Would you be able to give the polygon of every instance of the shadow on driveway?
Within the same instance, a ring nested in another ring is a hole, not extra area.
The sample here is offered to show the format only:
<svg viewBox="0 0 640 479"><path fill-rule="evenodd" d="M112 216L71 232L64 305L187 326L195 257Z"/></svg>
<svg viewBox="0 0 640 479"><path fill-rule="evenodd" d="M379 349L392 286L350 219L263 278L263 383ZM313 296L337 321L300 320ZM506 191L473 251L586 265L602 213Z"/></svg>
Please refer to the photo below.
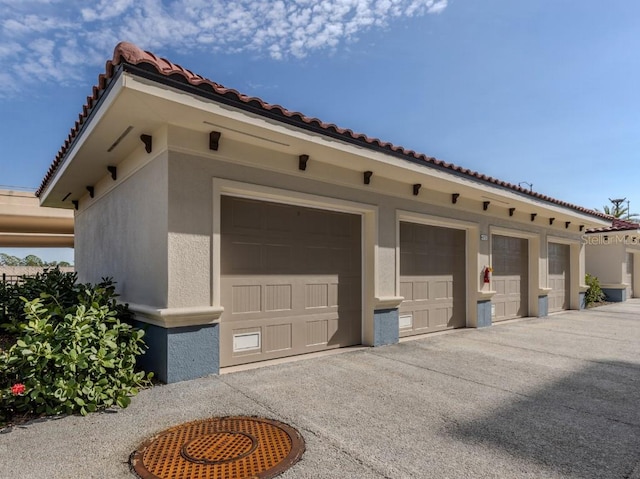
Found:
<svg viewBox="0 0 640 479"><path fill-rule="evenodd" d="M582 370L550 384L541 390L525 396L506 407L499 407L484 418L450 427L447 431L454 437L471 445L480 445L499 448L511 455L520 457L541 465L546 469L555 471L565 477L580 478L640 478L640 365L615 361L592 362Z"/></svg>

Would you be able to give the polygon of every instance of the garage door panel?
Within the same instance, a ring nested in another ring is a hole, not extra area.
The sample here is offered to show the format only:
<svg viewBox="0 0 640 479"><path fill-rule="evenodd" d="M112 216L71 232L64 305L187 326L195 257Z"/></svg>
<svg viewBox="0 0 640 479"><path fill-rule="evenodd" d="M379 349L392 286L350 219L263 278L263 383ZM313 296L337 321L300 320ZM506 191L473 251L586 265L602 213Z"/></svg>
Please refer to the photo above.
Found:
<svg viewBox="0 0 640 479"><path fill-rule="evenodd" d="M430 323L430 327L444 328L449 326L449 322L452 317L452 308L442 307L444 308L435 308L433 312L433 320L431 325Z"/></svg>
<svg viewBox="0 0 640 479"><path fill-rule="evenodd" d="M287 311L292 309L292 298L293 294L292 292L293 288L291 284L268 284L264 286L265 292L265 300L264 311L269 312L277 311L278 312Z"/></svg>
<svg viewBox="0 0 640 479"><path fill-rule="evenodd" d="M570 246L565 244L552 243L548 243L548 267L549 287L551 289L548 295L548 308L549 312L561 311L569 308L570 301L570 294L568 280L570 272Z"/></svg>
<svg viewBox="0 0 640 479"><path fill-rule="evenodd" d="M265 229L273 233L280 233L285 234L289 232L291 222L295 213L296 212L286 205L270 204L271 214L267 214L262 217L265 224ZM249 208L252 204L255 211L261 211L265 208L262 206L255 208L255 202L249 202Z"/></svg>
<svg viewBox="0 0 640 479"><path fill-rule="evenodd" d="M415 310L412 315L413 317L413 325L414 329L418 332L426 332L429 327L429 310Z"/></svg>
<svg viewBox="0 0 640 479"><path fill-rule="evenodd" d="M528 312L528 243L527 239L498 235L492 235L492 260L493 270L492 285L496 293L492 299L493 313L493 321L498 321L526 316Z"/></svg>
<svg viewBox="0 0 640 479"><path fill-rule="evenodd" d="M300 277L292 280L290 276L271 276L262 275L255 277L236 276L228 279L221 292L223 296L231 298L231 304L225 308L225 320L230 321L252 318L255 313L259 313L268 318L270 313L281 315L289 311L293 314L299 314L301 310L307 310L311 315L321 311L352 311L359 312L361 307L360 298L360 281L358 277L352 278L345 278L321 276Z"/></svg>
<svg viewBox="0 0 640 479"><path fill-rule="evenodd" d="M517 317L521 316L520 313L520 305L521 307L520 301L511 301L507 303L505 303L505 316L510 317Z"/></svg>
<svg viewBox="0 0 640 479"><path fill-rule="evenodd" d="M518 278L514 278L510 279L507 281L508 287L508 294L518 294L520 293L521 285L521 281L519 277Z"/></svg>
<svg viewBox="0 0 640 479"><path fill-rule="evenodd" d="M277 324L269 325L264 327L264 352L273 352L289 350L292 348L293 341L292 332L292 323L286 323L284 324Z"/></svg>
<svg viewBox="0 0 640 479"><path fill-rule="evenodd" d="M352 248L340 248L336 247L331 249L327 259L325 254L325 260L329 260L330 270L341 273L347 273L354 271L354 269L359 268L360 258L353 254Z"/></svg>
<svg viewBox="0 0 640 479"><path fill-rule="evenodd" d="M221 273L221 301L225 309L221 318L221 366L227 366L357 344L361 342L361 271L360 220L359 216L222 196Z"/></svg>
<svg viewBox="0 0 640 479"><path fill-rule="evenodd" d="M236 285L232 287L232 314L250 313L261 312L262 310L262 289L261 285L248 285Z"/></svg>
<svg viewBox="0 0 640 479"><path fill-rule="evenodd" d="M305 236L313 239L315 237L332 237L331 232L331 223L333 220L324 211L311 209L305 209L299 213L303 219L300 223L301 229Z"/></svg>
<svg viewBox="0 0 640 479"><path fill-rule="evenodd" d="M413 289L413 283L409 281L401 281L400 286L400 294L404 299L406 301L410 301L414 300Z"/></svg>
<svg viewBox="0 0 640 479"><path fill-rule="evenodd" d="M329 339L329 320L324 320L308 321L307 325L306 346L313 346L327 344Z"/></svg>
<svg viewBox="0 0 640 479"><path fill-rule="evenodd" d="M329 229L330 236L333 238L340 238L344 239L351 238L358 235L359 224L355 224L348 219L350 218L346 217L338 216L328 225Z"/></svg>
<svg viewBox="0 0 640 479"><path fill-rule="evenodd" d="M257 314L254 319L245 319L241 321L227 321L224 325L226 330L224 335L229 337L230 341L221 341L220 348L229 363L240 364L290 355L319 351L329 348L341 347L359 343L360 335L359 323L360 315L352 312L343 313L334 312L303 315L297 314L284 316ZM239 335L247 335L248 333L257 334L259 339L255 341L259 346L254 349L233 350L234 336ZM357 336L356 340L352 339Z"/></svg>
<svg viewBox="0 0 640 479"><path fill-rule="evenodd" d="M230 255L233 255L237 260L234 264L234 272L251 271L255 269L255 265L261 263L262 254L261 249L262 249L260 244L252 243L248 243L234 242L233 244L229 245Z"/></svg>
<svg viewBox="0 0 640 479"><path fill-rule="evenodd" d="M290 270L293 262L293 255L292 246L285 244L267 244L261 250L261 257L265 267L266 271L283 271Z"/></svg>
<svg viewBox="0 0 640 479"><path fill-rule="evenodd" d="M408 314L403 313L400 326L401 330L410 330L415 334L419 334L459 327L459 321L453 307L442 306L444 307L432 306L425 309L417 309Z"/></svg>
<svg viewBox="0 0 640 479"><path fill-rule="evenodd" d="M453 282L448 280L439 280L435 279L431 284L431 288L429 292L429 299L435 300L444 299L453 299L453 292L452 290Z"/></svg>
<svg viewBox="0 0 640 479"><path fill-rule="evenodd" d="M429 283L421 280L422 278L414 280L413 285L413 297L414 301L423 301L429 299Z"/></svg>
<svg viewBox="0 0 640 479"><path fill-rule="evenodd" d="M235 233L257 231L262 229L264 216L261 208L256 208L253 202L248 200L238 199L229 206L227 213L223 219L222 226L225 230Z"/></svg>
<svg viewBox="0 0 640 479"><path fill-rule="evenodd" d="M329 285L325 283L323 284L307 284L305 288L305 296L306 300L305 305L305 309L322 308L328 307L329 303L328 298L329 300L328 290L329 292Z"/></svg>
<svg viewBox="0 0 640 479"><path fill-rule="evenodd" d="M405 336L465 326L466 322L465 301L465 231L440 227L400 222L400 229L400 293L405 298L400 308L400 335Z"/></svg>

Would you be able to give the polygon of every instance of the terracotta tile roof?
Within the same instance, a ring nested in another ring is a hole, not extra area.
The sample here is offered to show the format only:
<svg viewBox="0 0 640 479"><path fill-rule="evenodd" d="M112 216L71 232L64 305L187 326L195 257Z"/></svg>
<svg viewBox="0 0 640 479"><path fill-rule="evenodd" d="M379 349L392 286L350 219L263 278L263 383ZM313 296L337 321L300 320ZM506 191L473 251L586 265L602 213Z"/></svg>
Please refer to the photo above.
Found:
<svg viewBox="0 0 640 479"><path fill-rule="evenodd" d="M612 225L607 227L588 229L585 233L602 233L623 231L636 230L640 230L640 224L638 223L628 221L617 218L613 218Z"/></svg>
<svg viewBox="0 0 640 479"><path fill-rule="evenodd" d="M213 95L220 101L230 102L239 108L250 109L257 112L306 129L317 131L325 135L344 140L370 149L390 153L408 160L445 170L450 172L511 190L550 203L603 219L611 220L609 215L556 199L486 175L377 139L339 127L334 124L327 124L316 118L310 118L299 112L289 111L281 106L267 103L259 98L248 96L207 79L167 60L127 42L121 42L115 48L112 60L107 61L105 74L99 75L98 85L93 87L92 95L87 97L87 101L68 137L59 151L36 193L38 197L49 183L64 159L70 147L82 128L90 113L96 105L101 94L107 87L110 79L114 76L119 65L133 65L174 80L189 84L200 89L202 94Z"/></svg>

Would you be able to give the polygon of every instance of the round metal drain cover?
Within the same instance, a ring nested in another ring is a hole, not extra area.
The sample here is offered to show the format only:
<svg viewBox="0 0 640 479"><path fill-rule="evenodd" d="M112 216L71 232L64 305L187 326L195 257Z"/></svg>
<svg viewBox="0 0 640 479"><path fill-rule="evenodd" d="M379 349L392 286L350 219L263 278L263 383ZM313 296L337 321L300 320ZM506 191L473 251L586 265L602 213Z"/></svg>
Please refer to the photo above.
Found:
<svg viewBox="0 0 640 479"><path fill-rule="evenodd" d="M305 446L302 436L293 428L277 421L259 418L245 417L226 417L198 421L176 426L165 431L145 442L131 457L131 465L136 474L143 479L185 479L189 478L214 479L272 478L286 470L299 460L304 452Z"/></svg>

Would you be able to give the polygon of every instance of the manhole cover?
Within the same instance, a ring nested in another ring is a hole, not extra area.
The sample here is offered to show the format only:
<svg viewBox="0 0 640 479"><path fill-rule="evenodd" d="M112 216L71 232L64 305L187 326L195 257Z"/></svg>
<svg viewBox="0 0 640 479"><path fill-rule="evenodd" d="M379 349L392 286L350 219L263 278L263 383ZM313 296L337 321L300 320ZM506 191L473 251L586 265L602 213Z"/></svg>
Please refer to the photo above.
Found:
<svg viewBox="0 0 640 479"><path fill-rule="evenodd" d="M290 426L273 420L247 417L225 417L192 422L171 428L145 442L131 457L131 464L137 475L143 479L218 479L272 478L286 470L299 460L304 452L305 446L302 436Z"/></svg>

